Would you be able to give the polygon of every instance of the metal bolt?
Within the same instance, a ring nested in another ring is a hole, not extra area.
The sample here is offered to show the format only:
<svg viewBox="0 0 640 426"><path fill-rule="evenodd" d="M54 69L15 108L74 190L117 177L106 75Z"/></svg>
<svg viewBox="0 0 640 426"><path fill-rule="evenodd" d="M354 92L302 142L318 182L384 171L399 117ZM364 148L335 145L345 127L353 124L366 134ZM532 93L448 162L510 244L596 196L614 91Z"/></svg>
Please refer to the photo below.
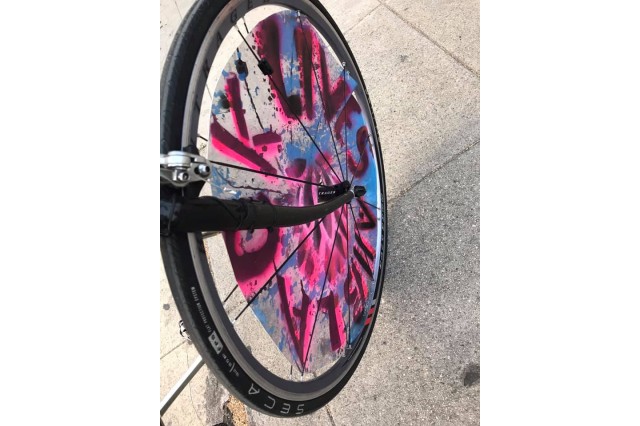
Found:
<svg viewBox="0 0 640 426"><path fill-rule="evenodd" d="M211 170L209 166L204 164L202 164L197 166L196 171L197 174L204 177L208 176Z"/></svg>
<svg viewBox="0 0 640 426"><path fill-rule="evenodd" d="M182 171L177 173L177 180L181 181L182 182L187 182L189 179L189 175L186 171Z"/></svg>

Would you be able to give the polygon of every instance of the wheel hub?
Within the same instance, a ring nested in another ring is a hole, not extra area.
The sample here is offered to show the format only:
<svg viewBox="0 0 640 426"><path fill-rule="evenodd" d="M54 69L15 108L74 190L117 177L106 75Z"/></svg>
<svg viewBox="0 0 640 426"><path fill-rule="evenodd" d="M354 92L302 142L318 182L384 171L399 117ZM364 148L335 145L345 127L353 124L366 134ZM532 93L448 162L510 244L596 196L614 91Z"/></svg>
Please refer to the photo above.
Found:
<svg viewBox="0 0 640 426"><path fill-rule="evenodd" d="M330 186L326 186L318 187L317 194L319 201L328 201L337 197L345 193L351 189L351 184L346 180L336 185ZM366 194L366 188L363 186L354 186L353 190L355 197L360 197Z"/></svg>

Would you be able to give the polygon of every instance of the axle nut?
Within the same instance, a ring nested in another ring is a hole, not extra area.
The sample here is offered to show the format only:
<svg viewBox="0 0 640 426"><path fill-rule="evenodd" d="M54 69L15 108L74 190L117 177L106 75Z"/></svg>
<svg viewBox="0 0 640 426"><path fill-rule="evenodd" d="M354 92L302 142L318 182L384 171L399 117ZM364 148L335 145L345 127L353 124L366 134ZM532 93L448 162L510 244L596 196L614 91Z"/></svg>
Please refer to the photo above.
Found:
<svg viewBox="0 0 640 426"><path fill-rule="evenodd" d="M360 197L365 195L366 193L366 188L363 186L354 186L354 193L355 197Z"/></svg>

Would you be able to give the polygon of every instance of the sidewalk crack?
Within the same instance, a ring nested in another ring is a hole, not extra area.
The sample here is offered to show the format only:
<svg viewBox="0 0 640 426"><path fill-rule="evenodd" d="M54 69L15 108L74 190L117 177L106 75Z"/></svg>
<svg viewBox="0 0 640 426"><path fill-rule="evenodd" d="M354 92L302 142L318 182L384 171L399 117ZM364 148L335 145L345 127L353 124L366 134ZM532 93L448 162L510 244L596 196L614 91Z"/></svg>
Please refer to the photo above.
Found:
<svg viewBox="0 0 640 426"><path fill-rule="evenodd" d="M343 32L343 34L346 40L347 34L349 32L362 22L374 12L382 5L380 3L376 6L364 16L356 23Z"/></svg>
<svg viewBox="0 0 640 426"><path fill-rule="evenodd" d="M178 12L181 22L183 19L183 15L180 9L176 0L174 0L174 3Z"/></svg>
<svg viewBox="0 0 640 426"><path fill-rule="evenodd" d="M336 426L336 424L331 412L328 405L325 406L325 407L330 420L332 426Z"/></svg>
<svg viewBox="0 0 640 426"><path fill-rule="evenodd" d="M178 344L171 349L163 355L160 357L160 361L161 360L168 355L185 343L185 340L184 340Z"/></svg>
<svg viewBox="0 0 640 426"><path fill-rule="evenodd" d="M399 194L388 200L388 204L389 206L397 200L409 192L421 183L426 179L430 177L443 168L457 159L472 148L480 143L480 140L477 141L467 146L447 160L436 167L421 178L417 181L413 183L408 187L401 191Z"/></svg>
<svg viewBox="0 0 640 426"><path fill-rule="evenodd" d="M396 11L384 3L379 3L383 6L406 24L426 38L440 49L455 61L475 76L475 77L480 78L480 74L469 65L456 55L447 49L433 38L416 26L407 20L403 17Z"/></svg>

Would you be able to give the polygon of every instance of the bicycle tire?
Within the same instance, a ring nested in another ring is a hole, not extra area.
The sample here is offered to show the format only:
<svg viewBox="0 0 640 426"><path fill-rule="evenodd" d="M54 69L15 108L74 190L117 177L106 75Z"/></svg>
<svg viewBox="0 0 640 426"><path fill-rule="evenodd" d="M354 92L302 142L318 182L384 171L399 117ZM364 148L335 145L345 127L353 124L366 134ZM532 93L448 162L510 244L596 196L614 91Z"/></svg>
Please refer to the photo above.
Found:
<svg viewBox="0 0 640 426"><path fill-rule="evenodd" d="M194 344L210 369L229 391L250 407L267 414L283 417L291 417L309 414L325 405L340 392L354 373L363 355L376 320L379 303L375 303L368 314L369 318L357 346L345 362L337 380L332 376L325 387L321 382L322 376L318 380L317 391L313 394L296 391L292 383L282 387L276 379L271 378L267 381L249 368L241 368L248 363L238 353L239 349L231 350L238 345L229 329L232 325L219 315L218 301L205 291L212 277L204 276L195 259L199 256L204 256L201 237L196 234L173 234L161 237L161 251L169 283L176 305ZM195 141L186 136L184 118L196 62L203 43L215 20L226 10L252 9L252 1L226 1L200 0L190 8L177 32L168 54L161 80L161 153L185 148L185 140L188 145L195 146ZM304 0L304 6L310 11L314 11L327 22L344 47L362 88L371 119L371 129L374 133L377 167L380 182L381 206L380 232L381 236L377 279L373 300L380 300L386 263L387 230L386 225L386 195L382 154L374 115L362 76L350 48L338 27L326 10L317 0Z"/></svg>

